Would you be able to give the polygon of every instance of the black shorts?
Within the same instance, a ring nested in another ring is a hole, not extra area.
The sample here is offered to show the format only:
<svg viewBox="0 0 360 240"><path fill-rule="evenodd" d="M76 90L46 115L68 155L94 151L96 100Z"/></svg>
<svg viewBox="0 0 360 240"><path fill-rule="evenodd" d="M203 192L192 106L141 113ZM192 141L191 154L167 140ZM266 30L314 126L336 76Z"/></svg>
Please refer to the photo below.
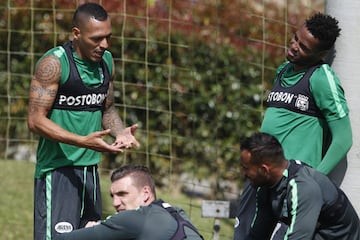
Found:
<svg viewBox="0 0 360 240"><path fill-rule="evenodd" d="M101 203L101 194L97 166L90 166L86 167L65 167L57 169L46 174L44 178L35 179L34 188L34 239L39 240L51 240L58 234L71 231L85 226L88 221L97 221L101 219L102 206Z"/></svg>

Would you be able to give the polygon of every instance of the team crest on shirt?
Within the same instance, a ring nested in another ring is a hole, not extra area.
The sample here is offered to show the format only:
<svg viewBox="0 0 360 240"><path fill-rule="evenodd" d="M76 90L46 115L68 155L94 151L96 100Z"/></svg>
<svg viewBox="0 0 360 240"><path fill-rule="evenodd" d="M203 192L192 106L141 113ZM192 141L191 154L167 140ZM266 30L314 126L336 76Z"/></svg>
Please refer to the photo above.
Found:
<svg viewBox="0 0 360 240"><path fill-rule="evenodd" d="M309 97L306 96L301 94L298 94L295 104L295 107L302 111L307 111L309 108Z"/></svg>
<svg viewBox="0 0 360 240"><path fill-rule="evenodd" d="M71 223L67 222L58 222L55 226L55 228L54 226L56 232L61 233L71 232L73 229L73 227Z"/></svg>
<svg viewBox="0 0 360 240"><path fill-rule="evenodd" d="M237 216L235 219L234 226L234 228L237 228L238 227L240 222Z"/></svg>

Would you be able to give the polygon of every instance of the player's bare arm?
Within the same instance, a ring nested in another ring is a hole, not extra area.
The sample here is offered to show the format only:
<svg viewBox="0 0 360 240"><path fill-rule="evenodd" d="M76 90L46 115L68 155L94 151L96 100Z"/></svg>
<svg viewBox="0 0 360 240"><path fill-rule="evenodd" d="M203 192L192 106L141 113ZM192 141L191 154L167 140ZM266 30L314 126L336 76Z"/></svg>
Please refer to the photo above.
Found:
<svg viewBox="0 0 360 240"><path fill-rule="evenodd" d="M61 73L60 62L56 57L52 56L48 56L41 60L36 68L35 73L31 81L30 88L29 100L28 113L28 125L30 130L38 134L48 137L47 124L50 120L47 119L47 115L51 109L58 89L58 84L60 80Z"/></svg>
<svg viewBox="0 0 360 240"><path fill-rule="evenodd" d="M111 145L121 148L128 148L134 145L137 147L141 146L134 136L134 133L138 126L136 124L126 128L125 127L119 115L116 110L114 103L113 82L114 80L110 81L108 93L105 104L105 108L104 110L102 123L104 129L110 129L110 134L116 138L114 143ZM114 71L111 78L114 79Z"/></svg>
<svg viewBox="0 0 360 240"><path fill-rule="evenodd" d="M137 128L136 124L129 127L124 128L123 124L120 117L116 111L115 106L112 104L111 106L107 108L104 112L103 119L103 125L104 129L106 129L110 131L110 136L111 134L114 138L115 136L115 141L112 145L112 146L122 148L130 148L133 144L137 147L141 146L140 145L134 136L134 133Z"/></svg>
<svg viewBox="0 0 360 240"><path fill-rule="evenodd" d="M115 108L114 103L113 85L112 80L110 83L108 92L105 105L102 122L104 130L105 129L111 129L111 133L110 134L114 137L115 137L124 130L124 126L122 121Z"/></svg>

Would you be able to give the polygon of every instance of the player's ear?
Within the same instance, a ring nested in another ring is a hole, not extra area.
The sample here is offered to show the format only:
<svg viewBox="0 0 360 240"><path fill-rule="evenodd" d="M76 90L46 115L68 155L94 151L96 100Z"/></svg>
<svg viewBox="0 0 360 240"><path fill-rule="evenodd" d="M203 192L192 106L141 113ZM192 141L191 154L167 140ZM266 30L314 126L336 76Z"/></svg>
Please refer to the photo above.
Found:
<svg viewBox="0 0 360 240"><path fill-rule="evenodd" d="M151 188L148 186L144 186L142 190L143 200L144 204L150 204L151 196L152 192L151 194Z"/></svg>
<svg viewBox="0 0 360 240"><path fill-rule="evenodd" d="M267 175L270 173L270 167L266 164L264 163L260 165L259 170L260 170L262 174Z"/></svg>
<svg viewBox="0 0 360 240"><path fill-rule="evenodd" d="M72 29L73 37L74 39L78 39L80 34L80 29L77 27L73 27Z"/></svg>

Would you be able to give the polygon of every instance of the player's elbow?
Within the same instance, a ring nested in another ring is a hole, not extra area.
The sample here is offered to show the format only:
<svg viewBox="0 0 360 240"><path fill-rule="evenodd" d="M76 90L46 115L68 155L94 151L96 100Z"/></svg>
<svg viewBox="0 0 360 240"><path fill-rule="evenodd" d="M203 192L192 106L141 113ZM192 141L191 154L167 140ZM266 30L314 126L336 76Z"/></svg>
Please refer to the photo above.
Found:
<svg viewBox="0 0 360 240"><path fill-rule="evenodd" d="M35 133L36 131L36 127L34 126L36 126L34 121L32 119L28 118L27 123L28 128L30 131Z"/></svg>
<svg viewBox="0 0 360 240"><path fill-rule="evenodd" d="M38 133L39 131L39 126L38 128L39 120L34 116L29 116L27 119L27 125L29 130L34 133Z"/></svg>

